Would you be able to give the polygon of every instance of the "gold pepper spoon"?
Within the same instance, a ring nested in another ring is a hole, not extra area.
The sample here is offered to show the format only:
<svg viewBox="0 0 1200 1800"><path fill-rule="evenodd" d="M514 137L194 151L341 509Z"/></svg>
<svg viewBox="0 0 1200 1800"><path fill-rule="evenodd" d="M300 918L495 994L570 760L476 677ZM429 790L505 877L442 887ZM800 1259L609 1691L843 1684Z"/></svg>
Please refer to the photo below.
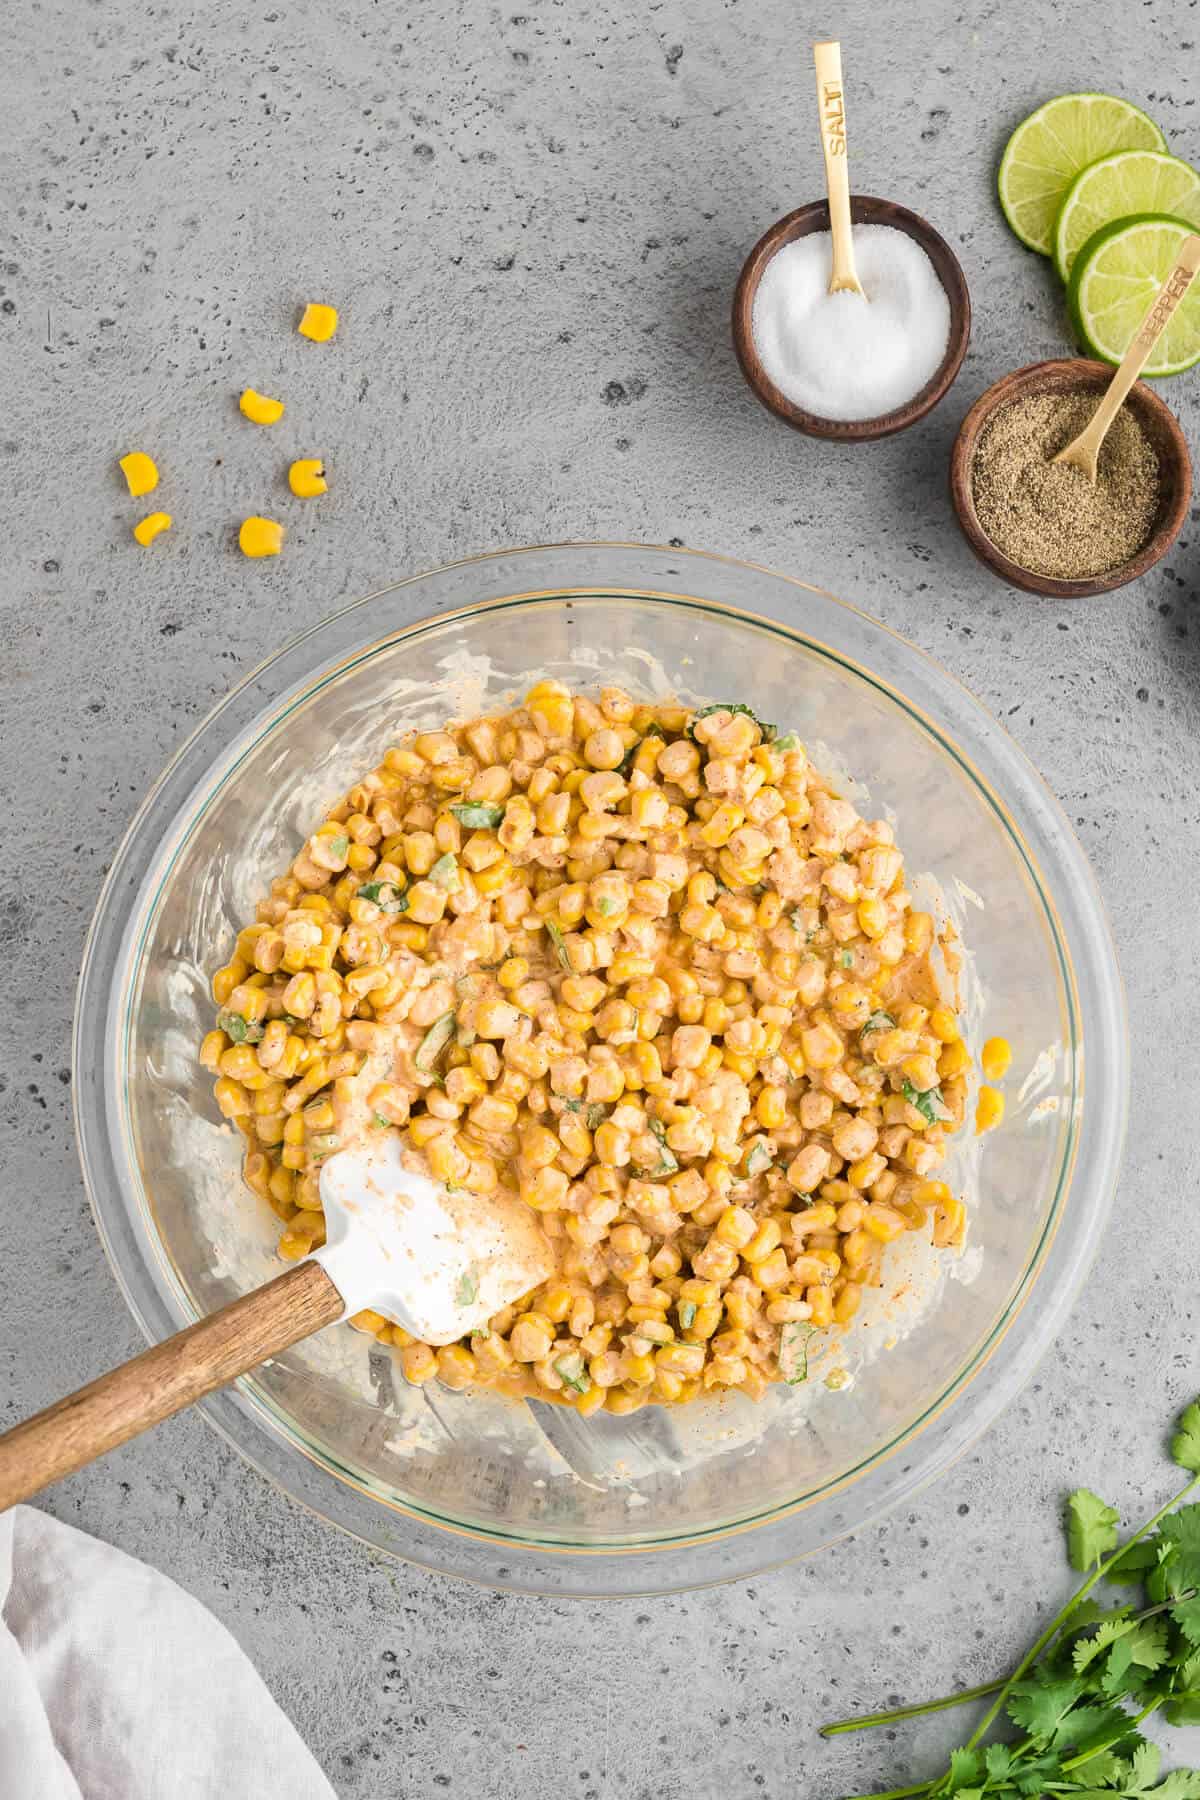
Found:
<svg viewBox="0 0 1200 1800"><path fill-rule="evenodd" d="M1086 475L1092 484L1096 484L1100 447L1113 421L1200 267L1200 235L1190 234L1184 241L1177 262L1143 319L1090 421L1076 437L1052 459L1054 463L1074 467Z"/></svg>

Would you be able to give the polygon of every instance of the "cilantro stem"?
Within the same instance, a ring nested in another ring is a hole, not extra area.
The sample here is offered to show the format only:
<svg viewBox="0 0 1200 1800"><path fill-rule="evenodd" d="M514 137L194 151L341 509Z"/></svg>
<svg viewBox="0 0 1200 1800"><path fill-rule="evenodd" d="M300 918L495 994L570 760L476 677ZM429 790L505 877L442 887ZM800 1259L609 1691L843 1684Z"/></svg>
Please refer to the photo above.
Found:
<svg viewBox="0 0 1200 1800"><path fill-rule="evenodd" d="M954 1694L932 1700L905 1706L885 1712L855 1716L828 1724L819 1728L819 1734L826 1738L850 1733L964 1704L993 1694L1004 1685L1005 1678L1001 1677Z"/></svg>
<svg viewBox="0 0 1200 1800"><path fill-rule="evenodd" d="M935 1785L935 1781L928 1781L921 1784L896 1788L873 1794L847 1797L847 1800L907 1800L907 1797L928 1793Z"/></svg>
<svg viewBox="0 0 1200 1800"><path fill-rule="evenodd" d="M1132 1546L1146 1536L1200 1484L1200 1472L1197 1472L1181 1491L1167 1502L1126 1541L1099 1563L1037 1639L1002 1686L993 1702L967 1742L965 1749L974 1749L996 1721L1011 1690L1046 1648L1074 1609Z"/></svg>

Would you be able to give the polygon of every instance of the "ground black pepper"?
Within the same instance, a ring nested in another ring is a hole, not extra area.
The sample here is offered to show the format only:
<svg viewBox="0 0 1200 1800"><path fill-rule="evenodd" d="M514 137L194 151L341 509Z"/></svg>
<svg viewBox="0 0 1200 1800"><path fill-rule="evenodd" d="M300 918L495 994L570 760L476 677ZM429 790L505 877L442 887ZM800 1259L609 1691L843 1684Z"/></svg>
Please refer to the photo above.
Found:
<svg viewBox="0 0 1200 1800"><path fill-rule="evenodd" d="M1120 566L1138 552L1153 532L1161 505L1162 473L1156 449L1130 406L1121 407L1102 445L1094 487L1082 472L1051 460L1087 423L1099 402L1096 392L1030 394L1000 409L982 432L975 456L972 481L975 510L984 532L1004 555L1030 572L1058 579L1088 579Z"/></svg>

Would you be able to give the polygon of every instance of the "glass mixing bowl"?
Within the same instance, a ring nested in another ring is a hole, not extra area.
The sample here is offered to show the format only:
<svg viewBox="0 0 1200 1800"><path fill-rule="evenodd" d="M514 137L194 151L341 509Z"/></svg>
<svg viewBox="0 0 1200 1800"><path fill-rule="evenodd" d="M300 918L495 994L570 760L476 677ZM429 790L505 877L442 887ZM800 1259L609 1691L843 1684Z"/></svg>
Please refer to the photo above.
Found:
<svg viewBox="0 0 1200 1800"><path fill-rule="evenodd" d="M587 1595L665 1591L749 1574L819 1547L910 1497L982 1431L1019 1388L1062 1321L1102 1232L1116 1177L1127 1105L1127 1033L1119 973L1092 875L1061 810L1003 729L934 662L827 593L753 566L665 548L583 544L500 553L398 583L334 614L249 676L183 746L135 816L101 896L81 974L73 1059L82 1165L102 1238L128 1302L148 1339L158 1340L277 1272L274 1218L239 1182L239 1141L218 1116L195 1051L213 1016L208 982L271 876L284 869L315 820L404 729L509 704L543 675L587 688L615 681L639 695L739 700L804 737L817 764L852 775L860 804L893 820L919 895L959 923L969 952L963 976L971 1040L1002 1033L1015 1048L1003 1128L957 1145L952 1177L972 1203L968 1249L956 1257L906 1239L858 1320L814 1360L809 1381L754 1404L742 1397L584 1420L564 1408L405 1385L388 1351L338 1325L206 1402L203 1410L241 1454L294 1497L379 1549L497 1586Z"/></svg>

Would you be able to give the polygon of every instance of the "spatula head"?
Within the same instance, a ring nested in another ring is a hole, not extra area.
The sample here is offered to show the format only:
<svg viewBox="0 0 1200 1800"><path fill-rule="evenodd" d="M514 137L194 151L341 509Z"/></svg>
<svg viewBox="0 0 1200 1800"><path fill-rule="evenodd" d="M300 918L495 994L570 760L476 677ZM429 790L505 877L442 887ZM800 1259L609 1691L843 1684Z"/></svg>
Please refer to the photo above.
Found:
<svg viewBox="0 0 1200 1800"><path fill-rule="evenodd" d="M416 1153L405 1148L397 1131L381 1129L366 1147L337 1151L322 1167L320 1185L327 1235L326 1245L315 1254L343 1296L349 1314L369 1307L431 1345L447 1344L484 1325L493 1314L547 1280L556 1266L552 1249L533 1212L513 1193L498 1189L486 1195L444 1187L429 1175Z"/></svg>

